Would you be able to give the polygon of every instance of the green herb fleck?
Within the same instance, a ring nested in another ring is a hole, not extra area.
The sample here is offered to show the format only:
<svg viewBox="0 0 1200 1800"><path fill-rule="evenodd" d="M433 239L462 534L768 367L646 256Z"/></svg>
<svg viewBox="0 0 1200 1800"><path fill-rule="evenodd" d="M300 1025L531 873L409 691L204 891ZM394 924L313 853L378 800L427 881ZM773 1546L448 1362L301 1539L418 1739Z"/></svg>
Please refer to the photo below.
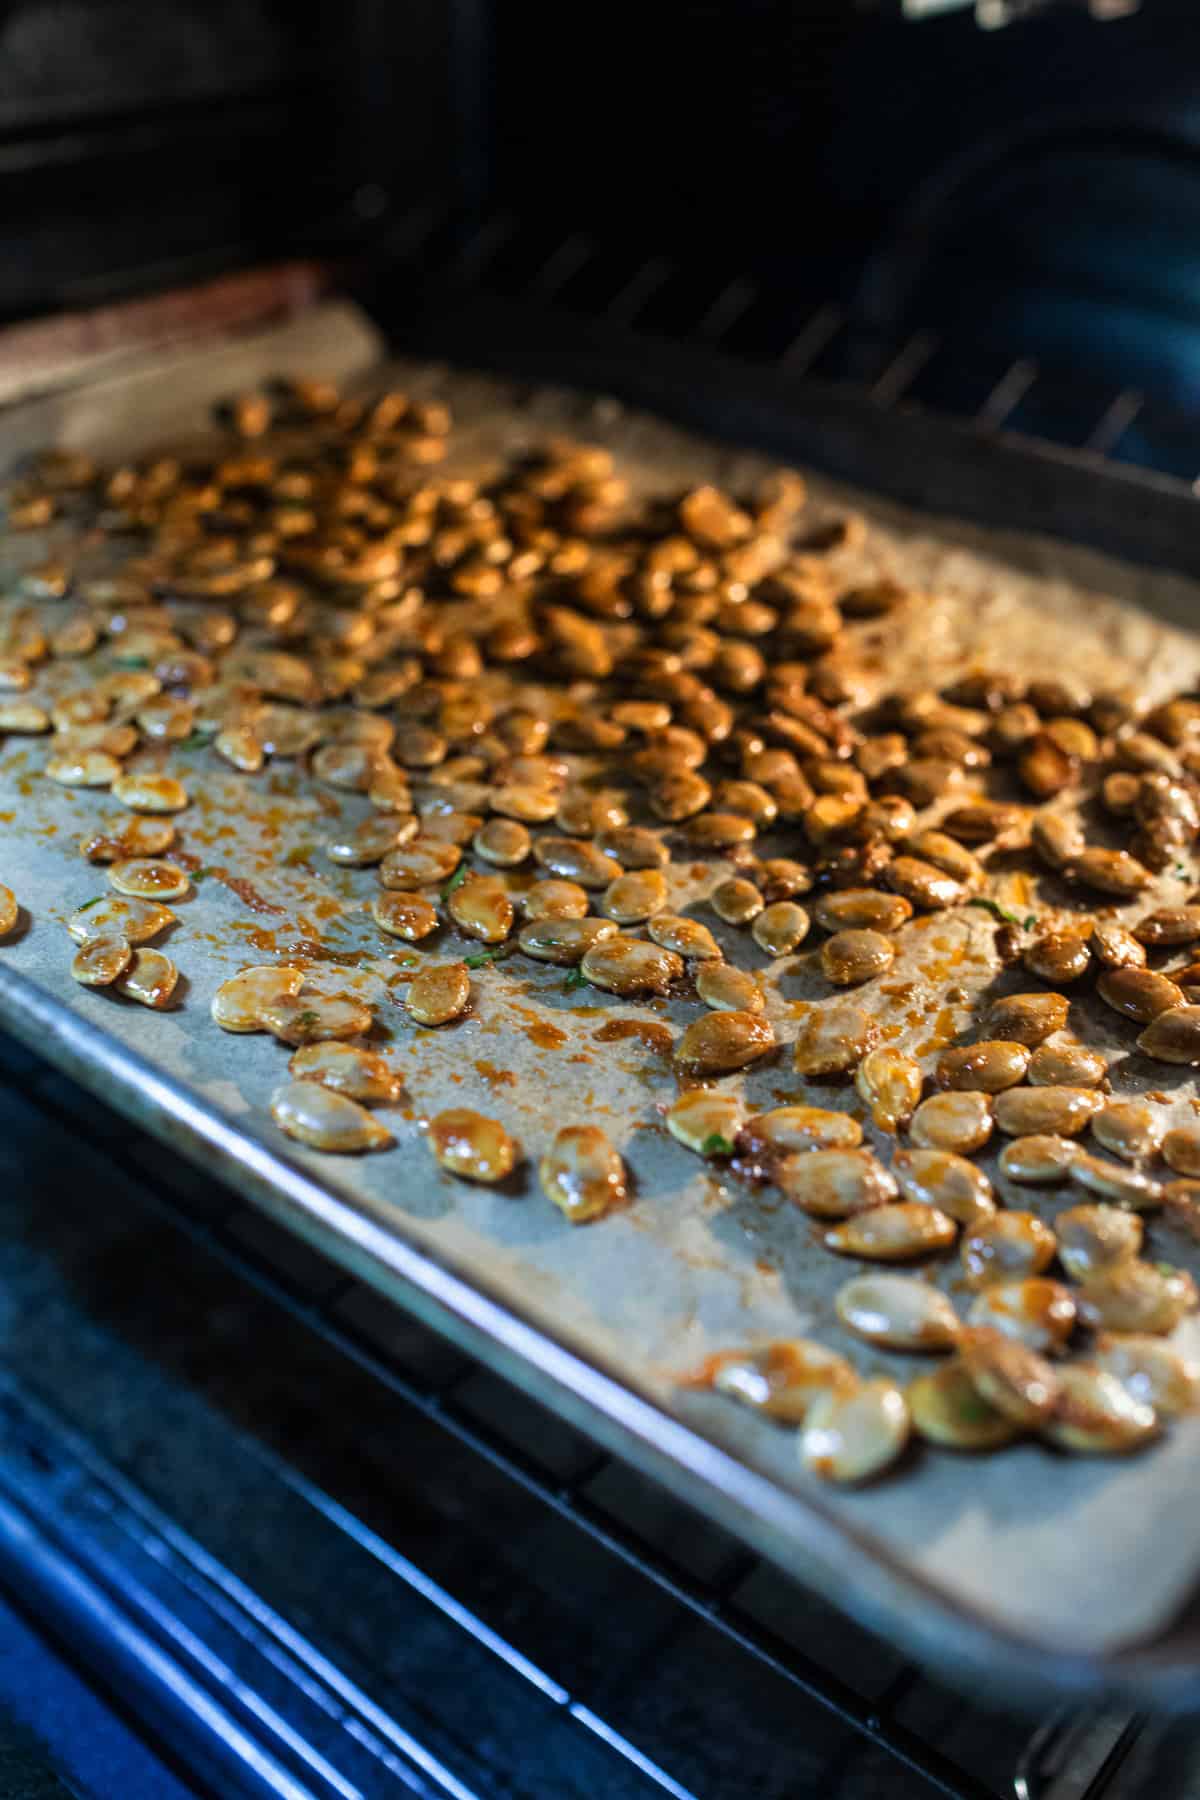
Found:
<svg viewBox="0 0 1200 1800"><path fill-rule="evenodd" d="M115 664L118 668L132 670L143 670L149 668L149 660L146 656L132 655L125 656L117 655L114 659Z"/></svg>
<svg viewBox="0 0 1200 1800"><path fill-rule="evenodd" d="M99 904L107 896L101 895L93 898L85 902L76 910L80 912L86 911Z"/></svg>
<svg viewBox="0 0 1200 1800"><path fill-rule="evenodd" d="M563 992L573 991L588 985L588 979L580 967L575 967L569 971L564 981Z"/></svg>
<svg viewBox="0 0 1200 1800"><path fill-rule="evenodd" d="M704 1139L701 1146L701 1153L706 1156L731 1156L734 1152L735 1146L733 1142L720 1133L714 1132Z"/></svg>
<svg viewBox="0 0 1200 1800"><path fill-rule="evenodd" d="M319 1025L319 1015L315 1010L308 1009L303 1011L297 1016L296 1023L302 1030L309 1030Z"/></svg>
<svg viewBox="0 0 1200 1800"><path fill-rule="evenodd" d="M460 864L457 870L441 890L441 898L444 902L449 898L450 894L465 881L469 872L465 864Z"/></svg>
<svg viewBox="0 0 1200 1800"><path fill-rule="evenodd" d="M217 875L221 872L216 866L210 865L199 868L191 873L191 879L193 883L197 883L211 876Z"/></svg>
<svg viewBox="0 0 1200 1800"><path fill-rule="evenodd" d="M1188 873L1186 866L1181 862L1177 862L1174 866L1173 872L1178 876L1185 877Z"/></svg>
<svg viewBox="0 0 1200 1800"><path fill-rule="evenodd" d="M476 953L468 956L463 959L465 967L473 970L481 968L495 962L498 952L490 951Z"/></svg>
<svg viewBox="0 0 1200 1800"><path fill-rule="evenodd" d="M1037 914L1029 914L1023 922L1023 927L1026 931L1032 929L1037 922Z"/></svg>
<svg viewBox="0 0 1200 1800"><path fill-rule="evenodd" d="M1175 1275L1179 1272L1177 1265L1167 1261L1158 1261L1153 1265L1163 1277L1171 1277Z"/></svg>
<svg viewBox="0 0 1200 1800"><path fill-rule="evenodd" d="M178 742L178 748L184 750L191 750L205 747L209 741L209 734L199 730L194 730Z"/></svg>
<svg viewBox="0 0 1200 1800"><path fill-rule="evenodd" d="M1013 913L999 905L995 900L985 897L974 897L967 902L968 905L978 907L988 911L999 920L1016 926L1021 924L1021 920Z"/></svg>

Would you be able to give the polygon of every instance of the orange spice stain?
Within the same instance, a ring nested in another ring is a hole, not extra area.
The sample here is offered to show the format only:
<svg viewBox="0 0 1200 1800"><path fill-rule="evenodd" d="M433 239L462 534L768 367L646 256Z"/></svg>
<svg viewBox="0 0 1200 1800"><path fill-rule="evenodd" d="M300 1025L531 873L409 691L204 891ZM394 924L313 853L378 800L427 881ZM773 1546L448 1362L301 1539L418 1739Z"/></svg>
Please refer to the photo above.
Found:
<svg viewBox="0 0 1200 1800"><path fill-rule="evenodd" d="M624 1019L610 1021L593 1033L594 1040L604 1043L635 1039L656 1055L669 1055L673 1046L673 1036L667 1027L650 1021Z"/></svg>
<svg viewBox="0 0 1200 1800"><path fill-rule="evenodd" d="M558 1050L568 1042L568 1033L539 1016L534 1010L514 1002L510 1002L510 1010L527 1022L523 1028L528 1040L538 1048Z"/></svg>
<svg viewBox="0 0 1200 1800"><path fill-rule="evenodd" d="M959 1031L955 1013L950 1007L939 1009L933 1024L933 1031L929 1038L916 1047L916 1055L931 1054L944 1048L953 1042ZM917 1023L923 1015L910 1016L910 1023Z"/></svg>
<svg viewBox="0 0 1200 1800"><path fill-rule="evenodd" d="M473 1067L486 1085L491 1089L516 1084L517 1076L510 1070L498 1068L495 1064L485 1060L476 1060Z"/></svg>

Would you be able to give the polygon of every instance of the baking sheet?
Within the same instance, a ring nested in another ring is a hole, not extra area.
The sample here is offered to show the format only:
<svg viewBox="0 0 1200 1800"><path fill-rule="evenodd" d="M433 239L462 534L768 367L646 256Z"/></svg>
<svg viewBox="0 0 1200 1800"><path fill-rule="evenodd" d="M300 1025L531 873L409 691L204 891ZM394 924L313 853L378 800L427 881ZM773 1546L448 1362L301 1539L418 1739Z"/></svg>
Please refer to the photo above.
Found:
<svg viewBox="0 0 1200 1800"><path fill-rule="evenodd" d="M288 1053L268 1038L226 1036L209 1021L208 1004L220 980L250 962L290 959L289 946L318 939L349 960L313 972L333 988L356 983L379 1006L379 1042L406 1080L405 1103L389 1115L399 1148L361 1161L324 1158L287 1142L286 1153L370 1217L459 1272L884 1555L998 1627L1044 1646L1096 1655L1156 1632L1185 1598L1200 1569L1200 1522L1191 1493L1200 1455L1200 1419L1178 1423L1152 1452L1125 1463L1063 1458L1034 1443L982 1459L924 1450L890 1479L860 1493L833 1492L798 1469L792 1435L678 1382L713 1350L773 1335L811 1332L845 1350L861 1367L902 1373L919 1365L848 1342L833 1321L831 1296L856 1266L826 1254L802 1215L719 1176L667 1137L661 1115L677 1091L668 1061L636 1035L602 1042L597 1033L619 1020L655 1020L675 1036L697 1007L682 1000L637 1007L591 991L564 992L563 972L517 959L476 975L472 1016L436 1035L418 1030L397 1003L413 962L456 952L452 938L414 952L383 942L362 909L377 887L374 871L335 869L319 846L366 805L273 767L266 779L234 776L207 752L174 750L163 760L205 797L177 820L185 849L250 881L272 911L253 911L215 875L202 880L165 944L183 972L178 1009L159 1016L72 983L64 916L107 884L77 853L79 835L122 810L108 795L58 789L39 775L47 750L36 740L10 739L0 750L4 875L28 911L24 930L0 950L3 969L16 971L240 1121L274 1135L265 1110ZM880 673L894 682L903 658L935 683L1003 636L1003 661L1030 674L1068 668L1103 686L1135 679L1151 695L1175 691L1197 666L1197 639L1175 627L1199 616L1200 587L1176 577L1121 567L1075 549L937 524L851 495L873 524L866 551L846 562L847 578L883 569L935 595L902 646L882 627L876 645ZM603 403L547 392L524 398L503 383L398 365L384 377L450 399L459 421L456 461L471 467L500 448L565 428L611 444L646 488L711 478L738 487L768 465ZM421 1120L451 1104L470 1104L505 1121L532 1158L567 1118L599 1120L626 1156L637 1190L630 1209L588 1228L571 1228L541 1196L528 1166L509 1192L473 1188L441 1176L421 1142ZM967 1003L944 1013L948 978L970 995L995 981L992 920L973 910L914 922L887 985L922 984L903 999L872 995L872 1003L927 1066L971 1014ZM803 1009L826 990L799 959L775 968L705 912L718 937L771 980L769 1010L785 1051L743 1080L753 1107L799 1098L853 1108L852 1090L801 1083L786 1054ZM1190 1116L1191 1081L1128 1056L1132 1037L1073 997L1073 1024L1115 1054L1114 1091L1168 1090L1179 1117ZM55 402L63 441L99 448L148 441L136 395L123 408ZM676 873L678 905L696 904L727 870L716 861ZM295 362L268 338L244 350L238 381ZM45 542L27 536L0 544L4 577L44 555ZM1155 1224L1153 1253L1200 1270L1196 1249ZM1015 903L1064 903L1066 894L1014 875ZM1008 1197L1049 1217L1068 1201L1010 1188ZM68 663L39 676L35 696L79 681ZM308 367L328 369L321 330L308 330ZM817 500L841 505L848 497L815 480ZM1032 985L1005 974L1000 992ZM177 403L174 430L191 424Z"/></svg>

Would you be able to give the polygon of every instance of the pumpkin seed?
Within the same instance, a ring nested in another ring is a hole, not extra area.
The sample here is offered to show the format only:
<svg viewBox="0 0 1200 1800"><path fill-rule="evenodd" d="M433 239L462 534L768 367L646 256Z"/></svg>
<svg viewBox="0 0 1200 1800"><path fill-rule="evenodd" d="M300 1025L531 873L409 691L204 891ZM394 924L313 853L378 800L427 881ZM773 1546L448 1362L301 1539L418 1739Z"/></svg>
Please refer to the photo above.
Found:
<svg viewBox="0 0 1200 1800"><path fill-rule="evenodd" d="M1178 1174L1187 1177L1200 1177L1200 1128L1192 1126L1174 1127L1166 1133L1162 1143L1162 1153L1169 1167Z"/></svg>
<svg viewBox="0 0 1200 1800"><path fill-rule="evenodd" d="M392 814L365 819L348 834L330 841L326 846L326 854L332 862L348 866L368 866L378 863L391 851L410 841L418 834L418 824L416 817Z"/></svg>
<svg viewBox="0 0 1200 1800"><path fill-rule="evenodd" d="M1159 1427L1154 1408L1133 1396L1111 1372L1095 1366L1080 1363L1067 1366L1059 1372L1059 1393L1050 1417L1041 1428L1046 1437L1061 1448L1081 1454L1125 1454L1142 1446L1158 1433Z"/></svg>
<svg viewBox="0 0 1200 1800"><path fill-rule="evenodd" d="M468 1108L453 1108L440 1113L429 1121L429 1143L438 1164L449 1173L475 1182L494 1183L507 1179L516 1165L518 1149L514 1140L498 1122Z"/></svg>
<svg viewBox="0 0 1200 1800"><path fill-rule="evenodd" d="M975 1090L990 1094L996 1094L1016 1085L1024 1078L1030 1061L1030 1052L1022 1043L1009 1040L984 1040L976 1044L951 1050L943 1054L937 1066L936 1077L940 1086L953 1090Z"/></svg>
<svg viewBox="0 0 1200 1800"><path fill-rule="evenodd" d="M290 998L299 994L305 979L304 970L285 966L261 965L246 968L220 985L213 997L210 1009L213 1020L223 1029L232 1033L247 1033L266 1030L261 1013L282 998Z"/></svg>
<svg viewBox="0 0 1200 1800"><path fill-rule="evenodd" d="M894 1201L898 1192L895 1180L870 1151L858 1149L820 1149L786 1155L771 1163L770 1173L775 1183L788 1199L814 1217L841 1218Z"/></svg>
<svg viewBox="0 0 1200 1800"><path fill-rule="evenodd" d="M576 883L586 889L605 889L615 877L623 872L619 864L589 841L567 837L548 837L539 838L534 845L534 854L538 864L554 876Z"/></svg>
<svg viewBox="0 0 1200 1800"><path fill-rule="evenodd" d="M970 1326L989 1326L1040 1354L1061 1349L1070 1335L1076 1321L1076 1304L1070 1292L1060 1283L1042 1275L1022 1279L990 1283L977 1294L967 1315Z"/></svg>
<svg viewBox="0 0 1200 1800"><path fill-rule="evenodd" d="M862 1140L862 1131L857 1121L849 1114L806 1105L785 1105L754 1116L746 1124L739 1135L738 1148L741 1155L769 1163L772 1158L781 1154L818 1149L842 1149L858 1147Z"/></svg>
<svg viewBox="0 0 1200 1800"><path fill-rule="evenodd" d="M911 1351L941 1351L954 1346L961 1326L946 1295L919 1278L884 1272L855 1277L839 1289L834 1305L840 1322L858 1336L882 1348Z"/></svg>
<svg viewBox="0 0 1200 1800"><path fill-rule="evenodd" d="M484 861L503 868L517 867L528 858L532 849L532 839L525 826L516 821L493 816L476 830L473 839L473 848Z"/></svg>
<svg viewBox="0 0 1200 1800"><path fill-rule="evenodd" d="M1080 1146L1069 1138L1053 1134L1034 1133L1017 1137L1002 1150L999 1160L1000 1171L1015 1182L1033 1185L1055 1185L1066 1179L1075 1162L1083 1153Z"/></svg>
<svg viewBox="0 0 1200 1800"><path fill-rule="evenodd" d="M751 932L755 942L766 954L776 957L792 954L807 936L810 926L809 916L805 909L793 901L783 899L768 906L752 921Z"/></svg>
<svg viewBox="0 0 1200 1800"><path fill-rule="evenodd" d="M744 1116L744 1107L740 1097L726 1092L694 1089L682 1093L666 1113L666 1126L671 1135L688 1149L706 1157L731 1155L735 1147L735 1140Z"/></svg>
<svg viewBox="0 0 1200 1800"><path fill-rule="evenodd" d="M328 995L281 992L262 1005L259 1016L264 1027L283 1042L297 1046L332 1039L342 1039L359 1035L371 1028L372 1014L369 1007L352 995Z"/></svg>
<svg viewBox="0 0 1200 1800"><path fill-rule="evenodd" d="M893 1157L892 1172L905 1199L934 1207L961 1225L968 1226L994 1213L995 1205L991 1185L985 1173L965 1158L949 1152L929 1149L903 1149Z"/></svg>
<svg viewBox="0 0 1200 1800"><path fill-rule="evenodd" d="M1031 1056L1026 1074L1031 1085L1080 1087L1100 1085L1107 1075L1107 1062L1101 1054L1082 1045L1069 1043L1061 1045L1042 1044Z"/></svg>
<svg viewBox="0 0 1200 1800"><path fill-rule="evenodd" d="M175 964L162 952L149 948L134 948L130 961L112 983L114 990L148 1008L162 1010L168 1007L178 982L179 972Z"/></svg>
<svg viewBox="0 0 1200 1800"><path fill-rule="evenodd" d="M908 1407L901 1389L885 1378L875 1378L847 1391L835 1390L820 1395L813 1403L799 1438L799 1452L806 1469L823 1479L844 1483L858 1483L878 1475L901 1455L909 1437L910 1423Z"/></svg>
<svg viewBox="0 0 1200 1800"><path fill-rule="evenodd" d="M675 1047L675 1065L685 1073L700 1077L727 1074L748 1066L771 1052L776 1047L773 1031L765 1019L751 1012L711 1012L694 1021L686 1029Z"/></svg>
<svg viewBox="0 0 1200 1800"><path fill-rule="evenodd" d="M912 1380L906 1391L912 1421L918 1433L927 1440L946 1448L968 1451L980 1451L998 1448L1013 1441L1018 1434L1019 1426L1002 1411L998 1410L981 1393L962 1362L956 1359Z"/></svg>
<svg viewBox="0 0 1200 1800"><path fill-rule="evenodd" d="M1146 950L1130 930L1115 921L1097 919L1094 923L1088 945L1096 959L1109 968L1144 967L1146 962Z"/></svg>
<svg viewBox="0 0 1200 1800"><path fill-rule="evenodd" d="M968 891L962 883L927 861L907 855L892 858L886 867L885 877L891 887L915 906L929 910L935 910L959 904L968 897Z"/></svg>
<svg viewBox="0 0 1200 1800"><path fill-rule="evenodd" d="M1091 1121L1092 1134L1104 1148L1127 1161L1133 1162L1153 1156L1162 1144L1165 1128L1164 1122L1151 1106L1144 1102L1128 1100L1124 1101L1109 1101Z"/></svg>
<svg viewBox="0 0 1200 1800"><path fill-rule="evenodd" d="M168 901L185 897L190 891L190 879L183 869L167 861L144 858L132 858L116 862L109 866L108 881L116 891L125 895L145 899Z"/></svg>
<svg viewBox="0 0 1200 1800"><path fill-rule="evenodd" d="M719 918L731 925L742 925L748 923L762 913L764 905L762 894L753 883L743 878L730 878L720 883L709 897L711 905Z"/></svg>
<svg viewBox="0 0 1200 1800"><path fill-rule="evenodd" d="M1109 1205L1085 1204L1068 1209L1058 1216L1055 1225L1060 1261L1073 1279L1083 1283L1099 1271L1137 1256L1142 1247L1143 1229L1141 1218L1137 1214Z"/></svg>
<svg viewBox="0 0 1200 1800"><path fill-rule="evenodd" d="M189 795L182 782L171 776L138 773L117 776L112 783L112 791L115 798L135 811L151 813L172 813L184 809L189 803Z"/></svg>
<svg viewBox="0 0 1200 1800"><path fill-rule="evenodd" d="M573 1223L581 1223L601 1216L626 1201L628 1189L624 1163L602 1130L593 1125L566 1126L557 1132L551 1147L539 1160L539 1177L544 1193Z"/></svg>
<svg viewBox="0 0 1200 1800"><path fill-rule="evenodd" d="M846 929L836 933L823 944L820 955L822 971L828 980L838 985L858 985L886 973L895 958L895 949L890 939L879 932L869 929Z"/></svg>
<svg viewBox="0 0 1200 1800"><path fill-rule="evenodd" d="M1069 1176L1074 1185L1121 1206L1136 1210L1152 1209L1162 1204L1163 1196L1161 1184L1137 1170L1082 1152L1072 1162Z"/></svg>
<svg viewBox="0 0 1200 1800"><path fill-rule="evenodd" d="M1024 967L1040 978L1054 984L1069 984L1082 978L1090 969L1092 960L1087 939L1080 933L1065 931L1053 931L1042 934L1024 951L1022 958Z"/></svg>
<svg viewBox="0 0 1200 1800"><path fill-rule="evenodd" d="M457 871L462 859L462 851L457 845L432 837L420 834L399 848L386 852L379 865L379 877L382 887L407 891L442 883Z"/></svg>
<svg viewBox="0 0 1200 1800"><path fill-rule="evenodd" d="M1171 947L1191 942L1200 937L1200 905L1193 904L1160 909L1144 916L1134 929L1134 935L1141 944L1152 948Z"/></svg>
<svg viewBox="0 0 1200 1800"><path fill-rule="evenodd" d="M708 928L699 921L681 915L660 913L650 919L648 930L652 941L663 948L689 960L721 959L722 952Z"/></svg>
<svg viewBox="0 0 1200 1800"><path fill-rule="evenodd" d="M1069 1003L1065 996L1053 993L1032 993L1007 996L991 1003L985 1020L998 1038L1019 1042L1033 1049L1068 1024Z"/></svg>
<svg viewBox="0 0 1200 1800"><path fill-rule="evenodd" d="M77 750L52 756L46 764L46 775L60 785L90 788L112 787L121 775L121 765L115 757L102 750Z"/></svg>
<svg viewBox="0 0 1200 1800"><path fill-rule="evenodd" d="M765 1010L765 1000L762 992L750 974L724 963L711 961L700 963L695 975L697 996L714 1011L740 1011L759 1013Z"/></svg>
<svg viewBox="0 0 1200 1800"><path fill-rule="evenodd" d="M1138 1048L1154 1060L1173 1064L1200 1065L1200 1004L1184 1004L1159 1012L1137 1038Z"/></svg>
<svg viewBox="0 0 1200 1800"><path fill-rule="evenodd" d="M277 1089L271 1100L271 1116L285 1134L313 1148L334 1153L350 1153L384 1148L392 1143L392 1136L366 1108L344 1094L310 1080L291 1080Z"/></svg>
<svg viewBox="0 0 1200 1800"><path fill-rule="evenodd" d="M996 1281L1009 1281L1040 1274L1053 1260L1057 1246L1055 1234L1031 1212L999 1211L979 1221L963 1234L961 1253L967 1284L976 1290Z"/></svg>
<svg viewBox="0 0 1200 1800"><path fill-rule="evenodd" d="M1013 1137L1052 1135L1069 1138L1082 1132L1104 1105L1104 1097L1092 1088L1043 1087L1012 1088L995 1099L995 1121L1001 1132Z"/></svg>
<svg viewBox="0 0 1200 1800"><path fill-rule="evenodd" d="M1082 830L1075 816L1040 812L1034 816L1031 828L1031 843L1035 853L1043 865L1056 872L1063 872L1069 869L1086 848Z"/></svg>
<svg viewBox="0 0 1200 1800"><path fill-rule="evenodd" d="M1197 1304L1196 1285L1186 1270L1126 1258L1099 1270L1081 1285L1077 1299L1081 1322L1096 1330L1168 1335Z"/></svg>
<svg viewBox="0 0 1200 1800"><path fill-rule="evenodd" d="M585 977L595 986L620 996L648 993L665 993L684 973L683 959L671 949L618 934L599 939L590 945L582 957L580 966ZM736 1017L740 1015L720 1015L724 1017Z"/></svg>
<svg viewBox="0 0 1200 1800"><path fill-rule="evenodd" d="M265 760L264 748L251 726L247 724L226 725L217 731L213 739L213 748L220 757L234 768L246 773L255 773L263 767Z"/></svg>
<svg viewBox="0 0 1200 1800"><path fill-rule="evenodd" d="M109 986L129 967L132 960L132 950L126 938L114 934L85 940L73 959L71 969L72 977L82 985L93 987Z"/></svg>
<svg viewBox="0 0 1200 1800"><path fill-rule="evenodd" d="M513 903L499 878L472 874L450 892L447 907L452 920L465 935L488 944L501 943L510 935L515 915Z"/></svg>
<svg viewBox="0 0 1200 1800"><path fill-rule="evenodd" d="M600 833L595 841L602 852L625 869L633 871L665 868L670 859L667 847L653 831L640 826L621 826Z"/></svg>
<svg viewBox="0 0 1200 1800"><path fill-rule="evenodd" d="M922 1102L914 1113L909 1127L912 1142L923 1147L963 1154L980 1149L992 1135L993 1121L990 1096L982 1091L959 1090L934 1095Z"/></svg>
<svg viewBox="0 0 1200 1800"><path fill-rule="evenodd" d="M1152 880L1151 872L1129 852L1096 848L1089 848L1074 856L1065 872L1071 880L1118 898L1131 898L1143 890Z"/></svg>
<svg viewBox="0 0 1200 1800"><path fill-rule="evenodd" d="M1094 1365L1116 1377L1133 1397L1163 1415L1170 1416L1191 1412L1200 1408L1200 1366L1160 1338L1152 1335L1104 1333L1097 1338L1093 1351Z"/></svg>
<svg viewBox="0 0 1200 1800"><path fill-rule="evenodd" d="M575 883L557 879L545 879L536 882L523 896L522 909L526 919L532 921L582 919L589 913L590 900L587 891Z"/></svg>
<svg viewBox="0 0 1200 1800"><path fill-rule="evenodd" d="M175 916L167 907L150 901L108 895L99 900L86 903L67 919L67 930L76 941L83 942L90 938L117 935L123 936L133 947L147 943L176 921Z"/></svg>
<svg viewBox="0 0 1200 1800"><path fill-rule="evenodd" d="M828 932L835 933L845 930L869 930L888 933L895 932L913 915L912 903L901 894L866 888L848 888L824 894L815 902L814 915L818 924Z"/></svg>
<svg viewBox="0 0 1200 1800"><path fill-rule="evenodd" d="M1058 1377L1052 1365L1035 1350L993 1326L968 1326L959 1337L959 1355L965 1370L980 1396L1017 1426L1036 1429L1050 1414L1058 1396Z"/></svg>
<svg viewBox="0 0 1200 1800"><path fill-rule="evenodd" d="M410 942L419 942L436 930L438 925L438 914L432 903L422 895L398 890L388 890L374 896L370 903L371 917L379 928L389 935L398 937Z"/></svg>
<svg viewBox="0 0 1200 1800"><path fill-rule="evenodd" d="M469 974L464 962L453 962L422 970L409 984L404 997L404 1005L410 1016L420 1024L429 1027L440 1026L460 1017L466 1010L472 994Z"/></svg>
<svg viewBox="0 0 1200 1800"><path fill-rule="evenodd" d="M921 1099L923 1078L920 1066L913 1059L890 1047L884 1046L869 1052L855 1070L855 1088L870 1108L873 1123L880 1129L893 1134L910 1117Z"/></svg>
<svg viewBox="0 0 1200 1800"><path fill-rule="evenodd" d="M846 1392L857 1386L857 1376L847 1359L809 1339L780 1340L757 1348L720 1353L711 1366L711 1387L772 1418L788 1424L802 1425L818 1397L831 1392Z"/></svg>
<svg viewBox="0 0 1200 1800"><path fill-rule="evenodd" d="M363 1103L393 1103L402 1093L402 1081L382 1057L359 1047L335 1041L326 1041L306 1045L296 1050L289 1062L289 1071L295 1080L316 1082L333 1091Z"/></svg>
<svg viewBox="0 0 1200 1800"><path fill-rule="evenodd" d="M800 1074L819 1076L845 1073L855 1068L877 1040L878 1028L871 1016L857 1006L843 1004L812 1009L805 1017L794 1045L794 1066Z"/></svg>
<svg viewBox="0 0 1200 1800"><path fill-rule="evenodd" d="M958 1231L955 1222L936 1208L917 1202L902 1201L875 1207L855 1215L826 1232L823 1240L826 1247L838 1253L855 1255L865 1259L886 1262L904 1261L942 1251L952 1245Z"/></svg>
<svg viewBox="0 0 1200 1800"><path fill-rule="evenodd" d="M1144 968L1124 966L1107 970L1097 982L1097 992L1106 1004L1125 1017L1147 1024L1160 1014L1183 1005L1185 1001L1183 991L1165 975Z"/></svg>
<svg viewBox="0 0 1200 1800"><path fill-rule="evenodd" d="M619 924L630 924L643 922L664 909L669 897L667 881L659 869L650 869L625 874L616 878L606 890L601 904L605 913Z"/></svg>
<svg viewBox="0 0 1200 1800"><path fill-rule="evenodd" d="M30 701L20 700L0 701L0 733L19 734L40 734L50 730L50 718L44 709Z"/></svg>

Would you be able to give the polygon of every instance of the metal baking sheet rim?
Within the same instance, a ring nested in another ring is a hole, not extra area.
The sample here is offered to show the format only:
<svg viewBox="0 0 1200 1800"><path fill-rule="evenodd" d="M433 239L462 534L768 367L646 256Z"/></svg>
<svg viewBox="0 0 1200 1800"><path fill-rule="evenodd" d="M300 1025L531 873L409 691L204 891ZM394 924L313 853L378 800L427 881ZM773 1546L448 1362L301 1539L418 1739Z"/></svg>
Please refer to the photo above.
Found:
<svg viewBox="0 0 1200 1800"><path fill-rule="evenodd" d="M869 1627L965 1681L986 1675L1014 1697L1044 1702L1048 1685L1064 1695L1109 1691L1170 1709L1195 1705L1196 1647L1169 1630L1155 1641L1098 1657L1051 1651L1000 1628L916 1575L812 1500L780 1489L617 1378L450 1268L378 1223L248 1129L59 1002L26 976L0 966L0 1020L20 1040L167 1144L219 1174L244 1195L364 1281L473 1353L484 1355L501 1373L738 1535Z"/></svg>

